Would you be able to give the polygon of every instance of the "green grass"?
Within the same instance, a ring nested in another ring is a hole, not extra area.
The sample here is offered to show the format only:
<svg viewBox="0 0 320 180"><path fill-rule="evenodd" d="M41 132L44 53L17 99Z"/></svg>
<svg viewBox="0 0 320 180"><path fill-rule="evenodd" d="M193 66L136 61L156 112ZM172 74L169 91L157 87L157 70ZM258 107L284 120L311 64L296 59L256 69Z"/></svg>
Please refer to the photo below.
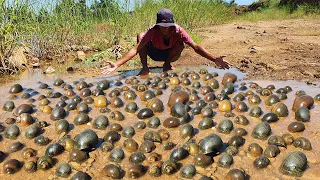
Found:
<svg viewBox="0 0 320 180"><path fill-rule="evenodd" d="M196 43L200 43L201 39L194 30L204 27L236 21L251 21L300 18L320 18L320 7L301 6L293 11L288 7L278 7L279 0L273 0L267 5L253 12L246 13L240 16L233 15L233 7L218 0L147 0L140 6L137 5L132 12L128 13L125 8L127 4L119 4L114 0L103 0L97 1L91 0L87 0L91 6L86 6L84 0L60 0L57 4L55 0L44 0L39 4L39 0L0 0L0 58L2 63L12 55L12 50L18 46L22 46L29 50L29 54L42 60L50 59L59 60L64 58L63 54L72 51L72 46L88 46L103 52L114 45L121 44L125 49L129 49L135 42L134 38L138 33L146 30L155 23L157 11L161 8L170 8L174 14L176 22L188 32ZM112 56L105 54L104 57L114 61L117 60ZM131 63L134 67L139 64L139 60L135 60ZM89 60L84 62L84 66L88 66L93 63ZM10 68L10 63L6 62L6 66ZM0 64L0 69L5 66Z"/></svg>

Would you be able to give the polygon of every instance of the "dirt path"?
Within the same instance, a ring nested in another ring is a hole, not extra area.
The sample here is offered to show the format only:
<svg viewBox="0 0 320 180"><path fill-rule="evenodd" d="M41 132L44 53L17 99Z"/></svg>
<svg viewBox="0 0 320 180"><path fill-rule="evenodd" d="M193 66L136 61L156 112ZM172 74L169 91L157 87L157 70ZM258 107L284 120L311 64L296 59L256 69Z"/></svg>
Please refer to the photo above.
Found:
<svg viewBox="0 0 320 180"><path fill-rule="evenodd" d="M226 59L233 64L233 66L248 74L248 79L257 80L257 79L282 80L315 81L320 81L320 19L312 20L307 20L300 19L296 20L286 20L264 21L255 23L249 22L245 22L220 25L208 28L203 28L196 31L203 41L200 43L210 52L219 55L227 55ZM187 48L182 55L182 59L174 64L175 66L186 65L206 65L211 66L215 64L205 59L194 53L192 49Z"/></svg>

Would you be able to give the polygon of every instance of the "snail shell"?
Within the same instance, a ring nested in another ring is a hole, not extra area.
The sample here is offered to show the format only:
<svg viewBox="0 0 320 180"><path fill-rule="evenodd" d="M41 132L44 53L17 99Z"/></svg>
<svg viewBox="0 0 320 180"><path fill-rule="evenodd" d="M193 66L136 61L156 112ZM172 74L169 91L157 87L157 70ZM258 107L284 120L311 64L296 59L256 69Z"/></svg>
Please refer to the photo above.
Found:
<svg viewBox="0 0 320 180"><path fill-rule="evenodd" d="M248 151L250 154L251 155L255 157L261 156L263 151L262 147L258 144L256 143L251 143L248 147Z"/></svg>
<svg viewBox="0 0 320 180"><path fill-rule="evenodd" d="M293 151L295 152L290 152L285 158L280 167L280 172L283 174L293 176L300 177L302 176L304 171L307 169L308 165L308 163L306 155L302 152L298 151Z"/></svg>
<svg viewBox="0 0 320 180"><path fill-rule="evenodd" d="M233 169L231 170L227 173L227 174L225 178L227 180L246 180L247 177L245 171L240 169Z"/></svg>
<svg viewBox="0 0 320 180"><path fill-rule="evenodd" d="M133 164L139 164L143 163L143 162L146 158L147 157L143 154L145 153L139 152L135 152L131 154L129 158L129 162Z"/></svg>
<svg viewBox="0 0 320 180"><path fill-rule="evenodd" d="M263 156L256 158L254 162L254 167L258 169L262 169L267 167L270 163L270 161L266 156Z"/></svg>
<svg viewBox="0 0 320 180"><path fill-rule="evenodd" d="M145 167L143 165L139 164L140 165L131 165L128 169L128 174L129 178L133 178L135 179L140 177L144 174L145 170Z"/></svg>
<svg viewBox="0 0 320 180"><path fill-rule="evenodd" d="M24 164L24 170L28 172L35 172L37 169L37 157L32 157L27 160L26 161Z"/></svg>
<svg viewBox="0 0 320 180"><path fill-rule="evenodd" d="M194 165L192 164L188 164L186 165L181 169L180 173L182 177L191 179L192 178L194 177L196 173L196 169Z"/></svg>
<svg viewBox="0 0 320 180"><path fill-rule="evenodd" d="M56 175L60 177L66 178L70 175L72 171L72 167L67 163L63 163L59 165L56 170Z"/></svg>
<svg viewBox="0 0 320 180"><path fill-rule="evenodd" d="M150 166L148 172L148 174L152 176L153 177L157 177L161 176L162 172L162 169L161 169L163 162L159 161L155 161L157 162L153 162Z"/></svg>
<svg viewBox="0 0 320 180"><path fill-rule="evenodd" d="M297 147L298 147L304 150L312 150L311 142L306 138L302 137L298 137L293 143L294 146Z"/></svg>
<svg viewBox="0 0 320 180"><path fill-rule="evenodd" d="M120 166L119 165L109 164L107 165L103 168L102 173L103 175L109 177L113 179L121 179L122 170Z"/></svg>
<svg viewBox="0 0 320 180"><path fill-rule="evenodd" d="M75 162L80 164L81 163L85 162L89 157L87 153L83 151L77 149L73 149L69 151L69 157L70 161Z"/></svg>
<svg viewBox="0 0 320 180"><path fill-rule="evenodd" d="M177 163L171 160L169 160L165 161L162 165L162 173L169 175L175 173L177 171L178 167Z"/></svg>
<svg viewBox="0 0 320 180"><path fill-rule="evenodd" d="M53 167L54 161L53 163L53 159L49 156L43 156L39 158L37 162L37 168L42 170L46 170L52 167Z"/></svg>
<svg viewBox="0 0 320 180"><path fill-rule="evenodd" d="M271 136L268 140L268 144L270 145L274 145L282 147L285 147L286 149L287 145L284 139L283 138L283 137L275 135L273 136Z"/></svg>
<svg viewBox="0 0 320 180"><path fill-rule="evenodd" d="M4 161L3 168L3 173L6 174L12 174L20 170L21 166L21 164L18 160L14 159L11 159L9 160L5 162Z"/></svg>
<svg viewBox="0 0 320 180"><path fill-rule="evenodd" d="M232 165L234 161L233 160L233 156L229 154L225 153L224 153L220 155L218 162L218 166L226 168L228 168Z"/></svg>
<svg viewBox="0 0 320 180"><path fill-rule="evenodd" d="M269 158L273 158L276 157L280 152L280 148L279 150L278 146L274 145L270 145L265 149L264 154L265 156Z"/></svg>

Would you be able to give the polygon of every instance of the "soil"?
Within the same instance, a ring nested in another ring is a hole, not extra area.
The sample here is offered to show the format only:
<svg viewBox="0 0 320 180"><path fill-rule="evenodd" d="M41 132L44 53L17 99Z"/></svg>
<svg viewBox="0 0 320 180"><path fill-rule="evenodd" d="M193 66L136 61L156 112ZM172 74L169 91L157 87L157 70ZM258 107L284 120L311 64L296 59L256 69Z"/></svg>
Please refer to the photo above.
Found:
<svg viewBox="0 0 320 180"><path fill-rule="evenodd" d="M234 68L238 68L242 72L247 73L247 78L253 80L287 80L310 81L320 81L320 19L296 19L294 20L284 20L262 21L254 23L250 22L240 22L215 26L206 28L197 29L196 32L202 39L201 45L206 48L209 52L217 56L222 55L226 56L225 60L229 61ZM201 65L214 66L214 63L198 55L190 48L186 48L183 53L181 59L173 64L176 66L186 66Z"/></svg>

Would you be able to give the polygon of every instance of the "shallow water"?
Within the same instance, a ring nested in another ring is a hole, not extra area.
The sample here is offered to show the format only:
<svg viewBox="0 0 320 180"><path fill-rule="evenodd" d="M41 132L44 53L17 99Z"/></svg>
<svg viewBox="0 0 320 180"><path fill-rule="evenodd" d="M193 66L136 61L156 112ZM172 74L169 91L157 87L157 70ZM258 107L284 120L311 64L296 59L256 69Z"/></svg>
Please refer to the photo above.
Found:
<svg viewBox="0 0 320 180"><path fill-rule="evenodd" d="M197 174L193 179L198 179L203 175L210 176L215 179L223 179L229 170L233 168L242 168L250 177L250 179L297 179L293 177L283 175L278 171L281 163L288 152L300 150L306 154L310 167L300 179L319 179L320 171L320 145L317 140L320 135L320 107L316 102L311 111L311 122L305 123L306 131L299 133L290 133L296 138L302 136L307 138L311 141L313 149L310 151L306 151L296 148L290 144L287 149L281 148L281 153L275 158L270 159L271 163L265 170L258 170L253 167L254 158L247 153L247 149L250 143L257 142L264 150L268 145L267 140L256 140L251 137L251 133L255 125L260 122L260 118L253 118L249 116L249 111L244 113L239 113L233 110L236 115L244 115L248 118L250 122L247 126L239 125L234 123L234 127L243 127L248 131L248 135L244 136L246 142L243 146L239 148L239 152L234 158L234 164L229 168L216 167L219 156L214 157L215 162L209 167L205 169L201 168L197 168ZM248 88L250 82L258 83L262 87L272 84L278 89L287 85L292 87L293 91L287 94L289 99L281 101L287 105L290 113L288 117L282 118L276 123L270 124L272 128L272 135L280 135L290 132L286 129L290 123L295 121L294 114L291 109L296 91L303 90L309 95L313 97L320 92L319 84L308 86L306 83L293 81L259 81L243 80L246 75L233 69L229 70L222 70L206 67L190 67L186 68L179 68L174 71L178 72L192 70L197 71L202 68L206 68L210 72L216 72L220 75L216 78L220 84L224 73L229 72L236 74L238 79L235 85L245 82ZM0 87L0 94L3 98L0 99L1 107L9 98L8 90L12 84L19 83L25 88L31 88L43 94L44 90L38 88L40 82L45 82L56 91L63 93L63 89L52 85L54 79L58 77L54 75L44 76L39 73L25 75L19 80L12 82L7 82ZM91 152L90 157L95 161L78 165L73 163L73 171L72 175L81 170L90 174L93 179L108 179L99 174L104 166L109 163L108 157L109 153L105 153L98 149ZM68 153L64 152L63 154L56 156L57 162L54 167L46 171L39 170L33 173L27 173L22 169L18 172L12 175L4 175L2 170L3 168L3 161L0 165L0 179L33 179L52 179L57 178L54 174L58 165L63 162L68 162ZM33 140L26 139L24 136L25 127L19 126L22 133L17 140L3 139L0 143L0 150L6 152L9 144L13 142L19 141L25 144L25 147L30 147L36 149L38 158L44 154L47 146L41 147L34 144ZM89 75L80 77L74 74L63 75L63 79L70 85L76 80L83 80L94 83L104 79L113 80L117 79L119 75L93 77ZM51 126L46 127L43 135L53 139L52 143L56 143L59 136L55 133L54 128L55 122L49 119L49 115L38 111L32 114L39 120L49 122ZM197 142L209 134L215 133L221 137L226 144L233 134L222 134L216 131L216 126L208 130L200 130L192 139ZM135 114L130 114L125 112L123 107L119 109L127 118L123 121L119 122L123 127L132 126L139 120ZM182 147L183 140L179 136L179 128L168 129L171 135L170 140L176 144L175 148ZM158 130L165 127L160 126L156 129L147 128L143 130L137 130L133 138L140 145L142 141L144 133L150 130ZM156 143L157 148L153 151L162 155L162 161L167 160L170 155L171 151L165 151L160 143ZM87 128L92 128L90 123L84 125L76 126L68 133L72 138L77 134ZM217 109L213 109L216 114L213 119L216 124L225 119L224 114ZM5 119L13 116L11 112L4 112L1 108L0 112L0 121L6 126ZM166 104L172 87L168 87L159 98ZM88 115L93 119L101 114L92 104L88 106L92 108ZM120 165L124 171L127 171L129 152L124 149L126 157ZM5 161L14 158L23 161L20 151L9 154ZM181 179L180 173L178 172L170 176L164 175L156 179ZM164 112L160 114L156 114L162 122L171 114L167 107ZM196 129L199 122L202 118L201 115L196 115L190 123ZM71 124L78 112L72 110L66 118ZM140 100L139 95L142 93L137 93L138 96L135 101L141 110L146 104ZM98 130L94 129L100 139L104 136L107 130ZM184 165L191 163L193 158L190 156L179 163ZM270 111L270 108L265 106L263 101L259 105L263 110L264 114ZM16 106L27 102L19 97L14 100ZM121 72L130 77L138 72L138 70L134 71ZM61 99L51 99L50 106L53 107ZM121 147L125 138L121 138L115 145L115 147ZM162 70L156 68L151 70L153 77ZM150 175L146 174L139 179L150 179ZM35 109L39 109L39 101L34 102ZM115 86L113 86L105 91L107 95ZM221 85L219 89L215 91L217 95L221 91ZM145 160L143 165L147 166L151 165ZM123 101L127 103L122 94L120 96ZM230 96L231 98L240 91L237 91ZM245 103L251 108L246 98ZM110 123L115 122L109 118ZM267 99L261 96L261 100ZM123 179L129 179L126 175ZM200 98L204 96L199 93ZM37 99L38 95L32 97ZM141 83L145 80L141 78ZM74 92L79 92L75 88ZM109 112L104 115L109 116ZM233 117L227 119L233 120ZM233 105L235 104L231 99Z"/></svg>

